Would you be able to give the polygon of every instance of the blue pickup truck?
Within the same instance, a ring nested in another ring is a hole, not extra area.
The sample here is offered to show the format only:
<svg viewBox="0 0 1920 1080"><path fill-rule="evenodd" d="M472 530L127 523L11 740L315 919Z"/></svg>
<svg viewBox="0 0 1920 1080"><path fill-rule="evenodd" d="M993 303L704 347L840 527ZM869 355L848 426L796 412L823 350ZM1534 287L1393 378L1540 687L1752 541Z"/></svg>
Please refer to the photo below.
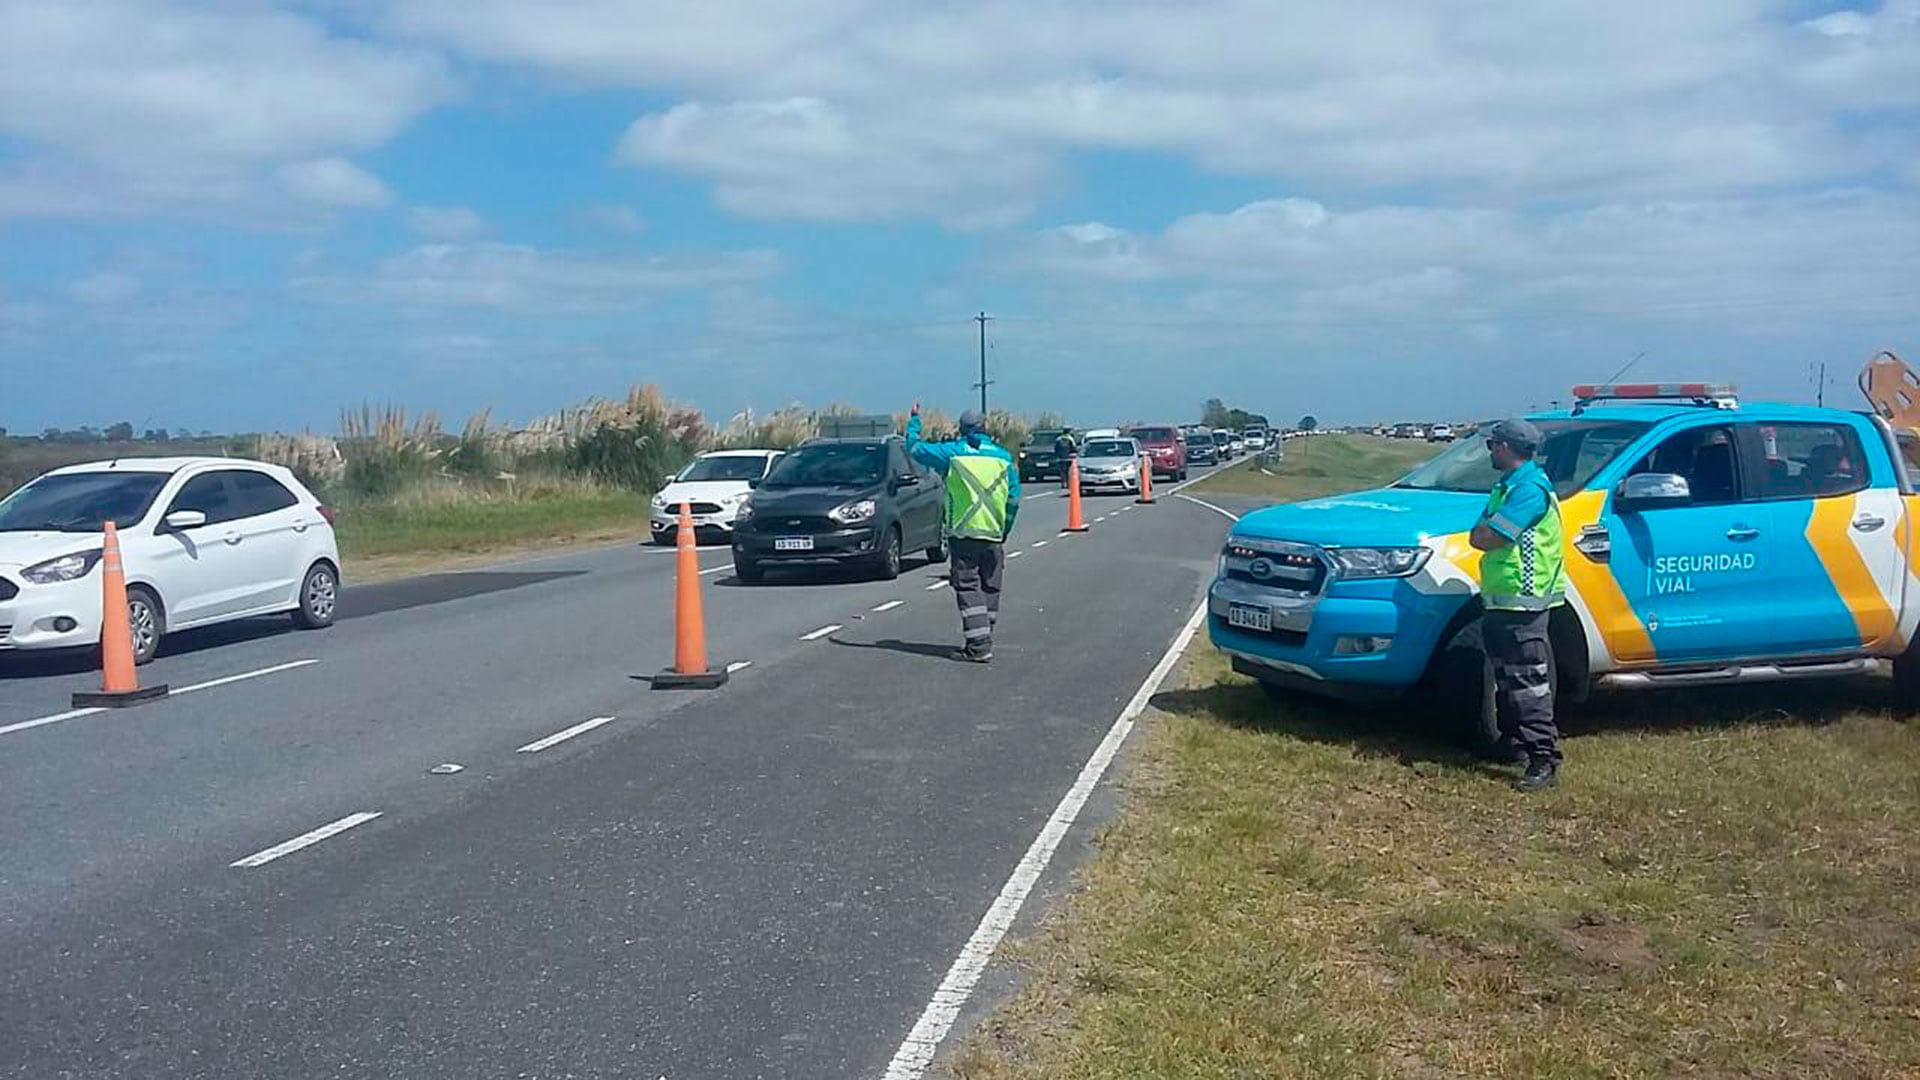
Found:
<svg viewBox="0 0 1920 1080"><path fill-rule="evenodd" d="M1920 652L1908 650L1920 619L1920 536L1916 536L1914 489L1896 432L1881 414L1779 404L1740 404L1729 386L1641 384L1576 388L1574 408L1530 416L1546 436L1538 457L1557 489L1567 544L1568 604L1554 611L1551 630L1560 691L1575 700L1596 689L1631 689L1834 676L1874 671L1890 661L1902 699L1920 704ZM1386 488L1267 508L1244 517L1231 532L1209 600L1209 634L1238 669L1278 695L1296 692L1365 699L1427 693L1472 741L1495 735L1491 688L1479 640L1479 557L1467 539L1496 478L1482 438L1476 436L1455 445Z"/></svg>

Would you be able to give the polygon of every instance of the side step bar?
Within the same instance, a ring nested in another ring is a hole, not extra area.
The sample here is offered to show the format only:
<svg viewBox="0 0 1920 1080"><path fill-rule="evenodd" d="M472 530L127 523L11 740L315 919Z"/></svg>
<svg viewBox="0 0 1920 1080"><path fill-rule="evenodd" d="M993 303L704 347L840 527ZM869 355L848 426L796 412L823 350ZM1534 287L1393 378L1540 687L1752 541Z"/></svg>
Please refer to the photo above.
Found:
<svg viewBox="0 0 1920 1080"><path fill-rule="evenodd" d="M1616 672L1603 675L1596 680L1596 687L1608 690L1651 689L1754 682L1770 682L1796 679L1875 674L1883 669L1888 661L1871 657L1857 657L1841 660L1812 660L1801 662L1762 662L1669 672Z"/></svg>

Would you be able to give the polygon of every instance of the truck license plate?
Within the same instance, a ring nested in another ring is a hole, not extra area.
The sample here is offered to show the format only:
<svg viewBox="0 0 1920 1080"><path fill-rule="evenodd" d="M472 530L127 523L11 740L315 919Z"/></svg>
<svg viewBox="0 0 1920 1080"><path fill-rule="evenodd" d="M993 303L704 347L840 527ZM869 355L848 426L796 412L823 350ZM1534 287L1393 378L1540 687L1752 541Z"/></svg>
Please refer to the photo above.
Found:
<svg viewBox="0 0 1920 1080"><path fill-rule="evenodd" d="M1227 615L1229 625L1238 628L1267 632L1272 632L1272 617L1270 608L1250 604L1230 603Z"/></svg>
<svg viewBox="0 0 1920 1080"><path fill-rule="evenodd" d="M814 549L814 541L812 537L784 537L775 539L774 546L775 551L810 551Z"/></svg>

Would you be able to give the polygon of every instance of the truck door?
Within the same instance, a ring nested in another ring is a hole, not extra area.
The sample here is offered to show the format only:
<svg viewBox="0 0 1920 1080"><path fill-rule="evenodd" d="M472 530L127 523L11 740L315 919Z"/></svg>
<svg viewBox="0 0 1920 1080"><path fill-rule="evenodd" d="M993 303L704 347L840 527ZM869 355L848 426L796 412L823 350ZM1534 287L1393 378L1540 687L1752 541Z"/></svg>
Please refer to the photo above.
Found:
<svg viewBox="0 0 1920 1080"><path fill-rule="evenodd" d="M1866 455L1867 438L1879 438L1850 419L1827 421L1746 422L1739 426L1749 461L1755 461L1756 494L1767 503L1775 567L1770 575L1771 638L1779 655L1856 651L1884 645L1894 636L1903 576L1899 546L1902 506L1896 478L1883 454Z"/></svg>
<svg viewBox="0 0 1920 1080"><path fill-rule="evenodd" d="M1768 504L1750 499L1733 424L1716 424L1672 433L1632 466L1628 473L1674 474L1686 480L1691 496L1681 503L1623 511L1617 492L1609 497L1601 519L1611 537L1610 570L1631 609L1632 618L1601 629L1615 658L1625 662L1700 662L1772 654L1773 606L1792 583L1774 572Z"/></svg>

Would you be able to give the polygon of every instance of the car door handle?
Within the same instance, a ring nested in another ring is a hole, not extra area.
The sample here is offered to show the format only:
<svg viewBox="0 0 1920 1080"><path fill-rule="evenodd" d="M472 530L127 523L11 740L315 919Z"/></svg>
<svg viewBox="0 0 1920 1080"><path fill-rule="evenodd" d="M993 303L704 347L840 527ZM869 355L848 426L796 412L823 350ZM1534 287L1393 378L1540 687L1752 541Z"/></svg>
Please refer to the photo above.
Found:
<svg viewBox="0 0 1920 1080"><path fill-rule="evenodd" d="M1871 532L1883 527L1886 523L1885 519L1879 516L1870 514L1864 514L1853 519L1852 526L1857 530L1865 532Z"/></svg>
<svg viewBox="0 0 1920 1080"><path fill-rule="evenodd" d="M223 535L223 540L226 544L231 546L240 544L242 540L242 536L239 532L234 532Z"/></svg>
<svg viewBox="0 0 1920 1080"><path fill-rule="evenodd" d="M1746 541L1758 538L1760 534L1760 529L1751 527L1736 525L1726 532L1727 539L1735 541Z"/></svg>

